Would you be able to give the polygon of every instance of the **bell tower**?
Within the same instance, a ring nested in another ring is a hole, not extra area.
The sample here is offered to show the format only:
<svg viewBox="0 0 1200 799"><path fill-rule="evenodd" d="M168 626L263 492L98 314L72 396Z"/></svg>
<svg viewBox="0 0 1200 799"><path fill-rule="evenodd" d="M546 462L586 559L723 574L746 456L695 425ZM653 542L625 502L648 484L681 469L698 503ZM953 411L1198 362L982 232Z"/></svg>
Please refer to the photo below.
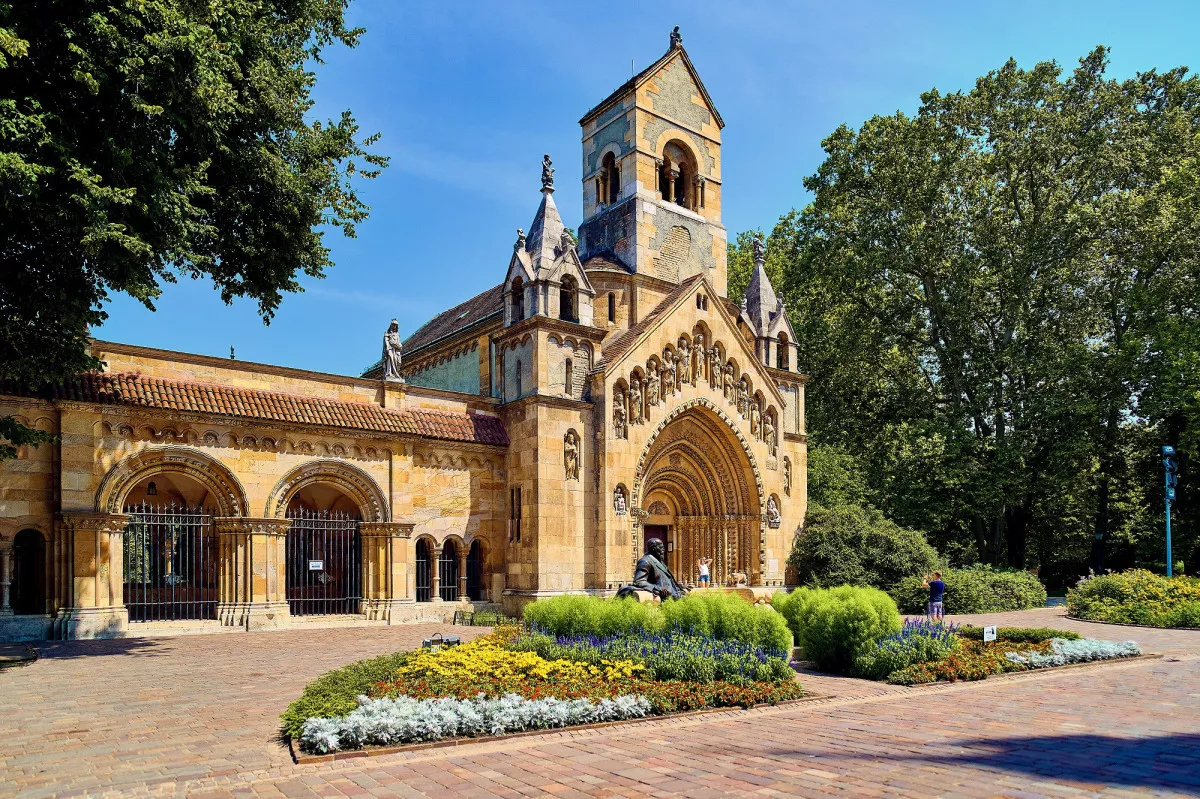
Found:
<svg viewBox="0 0 1200 799"><path fill-rule="evenodd" d="M663 56L625 83L581 119L583 147L583 220L579 232L580 259L602 258L626 270L676 283L702 273L721 296L727 293L727 233L721 222L721 138L722 120L688 56L677 27L671 32L669 48Z"/></svg>

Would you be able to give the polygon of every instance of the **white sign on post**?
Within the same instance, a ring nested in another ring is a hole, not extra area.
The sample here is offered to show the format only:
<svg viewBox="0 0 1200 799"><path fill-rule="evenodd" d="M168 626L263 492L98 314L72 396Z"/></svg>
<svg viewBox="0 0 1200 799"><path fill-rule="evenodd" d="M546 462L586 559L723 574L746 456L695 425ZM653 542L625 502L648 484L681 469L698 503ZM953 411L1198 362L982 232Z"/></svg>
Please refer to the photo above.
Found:
<svg viewBox="0 0 1200 799"><path fill-rule="evenodd" d="M985 626L983 629L983 638L984 642L992 642L997 640L997 627L993 625L994 626Z"/></svg>
<svg viewBox="0 0 1200 799"><path fill-rule="evenodd" d="M323 560L308 560L308 567L309 571L322 571L324 567Z"/></svg>

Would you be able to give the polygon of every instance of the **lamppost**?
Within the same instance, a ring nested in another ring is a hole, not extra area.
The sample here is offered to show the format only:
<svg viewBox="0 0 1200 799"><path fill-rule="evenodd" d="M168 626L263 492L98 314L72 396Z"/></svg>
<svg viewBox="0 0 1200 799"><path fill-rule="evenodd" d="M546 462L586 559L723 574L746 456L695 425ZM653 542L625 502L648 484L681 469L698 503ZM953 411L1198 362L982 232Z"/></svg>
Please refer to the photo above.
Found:
<svg viewBox="0 0 1200 799"><path fill-rule="evenodd" d="M1177 480L1176 472L1175 449L1170 445L1163 445L1162 450L1165 473L1165 503L1166 557L1166 577L1173 577L1173 566L1171 532L1171 503L1175 499Z"/></svg>

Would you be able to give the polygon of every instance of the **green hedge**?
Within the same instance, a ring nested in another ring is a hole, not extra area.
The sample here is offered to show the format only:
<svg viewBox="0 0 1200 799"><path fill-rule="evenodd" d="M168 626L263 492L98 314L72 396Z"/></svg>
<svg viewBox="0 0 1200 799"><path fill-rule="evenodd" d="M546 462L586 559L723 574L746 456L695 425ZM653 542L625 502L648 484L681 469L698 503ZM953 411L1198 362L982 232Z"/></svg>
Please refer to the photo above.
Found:
<svg viewBox="0 0 1200 799"><path fill-rule="evenodd" d="M944 597L944 611L948 614L969 614L1021 610L1046 606L1047 591L1033 574L1019 570L1001 570L981 566L971 568L942 570L942 578L946 586ZM904 613L925 613L930 589L923 587L921 576L908 576L900 582L890 591L898 606Z"/></svg>
<svg viewBox="0 0 1200 799"><path fill-rule="evenodd" d="M769 606L755 606L734 594L717 591L701 591L657 605L642 603L634 599L603 599L591 596L567 595L540 600L525 606L524 620L534 628L555 636L608 636L675 631L723 640L730 640L786 653L791 645L791 635L784 619Z"/></svg>
<svg viewBox="0 0 1200 799"><path fill-rule="evenodd" d="M397 670L407 662L412 653L400 652L355 662L336 670L325 673L305 687L300 697L293 701L281 716L283 735L288 738L298 738L304 723L310 717L345 716L357 707L356 696L367 693L373 684L394 678Z"/></svg>
<svg viewBox="0 0 1200 799"><path fill-rule="evenodd" d="M997 640L1015 643L1040 643L1057 638L1069 640L1079 640L1082 636L1077 632L1045 628L998 627L997 632ZM978 641L983 641L983 628L978 626L964 625L955 629L960 638Z"/></svg>
<svg viewBox="0 0 1200 799"><path fill-rule="evenodd" d="M902 527L888 520L876 509L850 505L826 507L810 503L802 532L796 539L789 561L796 570L802 584L820 587L847 585L871 586L888 590L905 576L922 574L937 568L938 556L920 532Z"/></svg>
<svg viewBox="0 0 1200 799"><path fill-rule="evenodd" d="M1081 581L1078 586L1067 594L1068 615L1083 619L1108 622L1178 628L1200 628L1200 579L1182 576L1169 578L1142 570L1134 570L1126 572L1101 575Z"/></svg>
<svg viewBox="0 0 1200 799"><path fill-rule="evenodd" d="M901 629L901 619L894 601L884 591L868 587L841 586L830 589L800 587L789 594L777 593L771 602L786 619L805 658L813 662L820 670L844 673L849 671L858 652L884 636L897 632Z"/></svg>

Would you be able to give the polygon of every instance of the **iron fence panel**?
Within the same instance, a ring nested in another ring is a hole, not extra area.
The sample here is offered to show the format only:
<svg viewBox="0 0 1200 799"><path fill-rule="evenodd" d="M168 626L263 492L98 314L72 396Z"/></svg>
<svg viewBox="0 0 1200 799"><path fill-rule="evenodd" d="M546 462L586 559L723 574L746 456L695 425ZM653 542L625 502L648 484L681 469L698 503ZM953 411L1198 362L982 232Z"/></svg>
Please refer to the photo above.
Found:
<svg viewBox="0 0 1200 799"><path fill-rule="evenodd" d="M362 598L362 547L358 519L342 512L318 511L297 509L287 513L290 523L286 544L286 567L287 571L286 594L291 614L296 616L357 614L361 612Z"/></svg>
<svg viewBox="0 0 1200 799"><path fill-rule="evenodd" d="M217 618L218 585L218 540L212 525L212 515L204 510L183 506L141 504L124 509L130 517L123 536L124 600L131 622L170 620L200 620Z"/></svg>

